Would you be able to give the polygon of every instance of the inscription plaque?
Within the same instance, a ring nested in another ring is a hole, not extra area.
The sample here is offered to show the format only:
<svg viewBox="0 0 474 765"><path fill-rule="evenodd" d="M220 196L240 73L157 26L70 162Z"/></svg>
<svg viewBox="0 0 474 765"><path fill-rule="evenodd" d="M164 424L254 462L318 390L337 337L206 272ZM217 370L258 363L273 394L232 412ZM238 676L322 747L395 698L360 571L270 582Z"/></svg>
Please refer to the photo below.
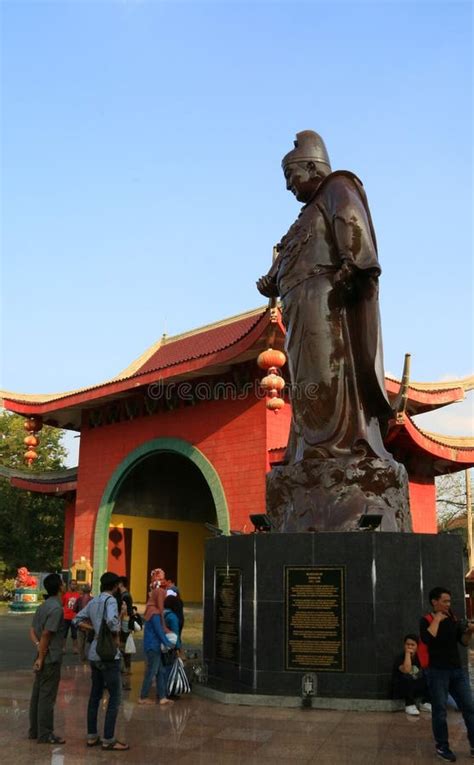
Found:
<svg viewBox="0 0 474 765"><path fill-rule="evenodd" d="M241 605L241 587L242 571L237 568L215 568L215 617L216 658L222 661L238 664L240 660Z"/></svg>
<svg viewBox="0 0 474 765"><path fill-rule="evenodd" d="M345 656L344 567L327 566L309 567L285 567L285 620L286 670L326 671L341 672L345 671Z"/></svg>

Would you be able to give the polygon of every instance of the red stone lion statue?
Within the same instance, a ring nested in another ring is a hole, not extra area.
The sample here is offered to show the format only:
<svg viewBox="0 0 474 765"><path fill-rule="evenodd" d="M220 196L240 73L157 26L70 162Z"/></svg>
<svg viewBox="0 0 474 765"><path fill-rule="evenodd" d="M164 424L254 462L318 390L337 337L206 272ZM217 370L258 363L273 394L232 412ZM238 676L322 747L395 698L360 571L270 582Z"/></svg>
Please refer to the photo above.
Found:
<svg viewBox="0 0 474 765"><path fill-rule="evenodd" d="M37 587L37 578L31 575L26 567L21 567L17 569L16 586L17 588L28 587Z"/></svg>

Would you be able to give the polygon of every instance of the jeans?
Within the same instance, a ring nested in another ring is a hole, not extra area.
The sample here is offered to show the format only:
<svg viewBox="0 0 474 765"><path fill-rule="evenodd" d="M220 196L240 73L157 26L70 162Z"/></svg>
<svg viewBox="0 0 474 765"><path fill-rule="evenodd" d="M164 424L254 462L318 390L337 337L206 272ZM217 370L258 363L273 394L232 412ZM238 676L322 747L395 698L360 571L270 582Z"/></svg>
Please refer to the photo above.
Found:
<svg viewBox="0 0 474 765"><path fill-rule="evenodd" d="M71 632L71 636L73 641L77 639L77 633L78 629L77 628L72 622L72 620L64 620L64 638L66 641L69 631L70 628Z"/></svg>
<svg viewBox="0 0 474 765"><path fill-rule="evenodd" d="M432 725L433 735L437 746L444 747L449 747L447 720L447 705L448 693L452 696L463 716L470 744L474 749L474 707L467 669L439 669L430 667L428 671L428 678L432 707Z"/></svg>
<svg viewBox="0 0 474 765"><path fill-rule="evenodd" d="M35 673L33 688L30 702L29 719L29 737L45 741L50 736L54 734L54 705L56 700L60 678L61 666L60 662L55 662L51 663L44 663L41 670Z"/></svg>
<svg viewBox="0 0 474 765"><path fill-rule="evenodd" d="M141 699L147 698L154 678L156 683L157 693L157 698L161 700L167 696L167 677L166 672L167 668L163 666L161 655L161 651L148 650L146 653L146 663L145 674L140 694Z"/></svg>
<svg viewBox="0 0 474 765"><path fill-rule="evenodd" d="M115 742L115 725L121 701L122 688L119 659L107 662L99 661L91 661L91 677L92 683L87 712L87 733L88 739L95 739L98 735L97 726L98 710L105 688L110 693L105 717L103 742L107 744Z"/></svg>

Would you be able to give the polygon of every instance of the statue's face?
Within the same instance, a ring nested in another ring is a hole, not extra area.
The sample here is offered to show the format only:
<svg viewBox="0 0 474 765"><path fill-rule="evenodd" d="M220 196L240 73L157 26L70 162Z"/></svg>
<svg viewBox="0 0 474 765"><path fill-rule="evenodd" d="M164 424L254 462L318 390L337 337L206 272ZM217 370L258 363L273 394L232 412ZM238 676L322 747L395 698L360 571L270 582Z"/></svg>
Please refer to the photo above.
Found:
<svg viewBox="0 0 474 765"><path fill-rule="evenodd" d="M316 190L321 180L314 163L312 162L290 162L284 166L284 173L286 181L286 188L293 193L297 200L304 203L308 202Z"/></svg>

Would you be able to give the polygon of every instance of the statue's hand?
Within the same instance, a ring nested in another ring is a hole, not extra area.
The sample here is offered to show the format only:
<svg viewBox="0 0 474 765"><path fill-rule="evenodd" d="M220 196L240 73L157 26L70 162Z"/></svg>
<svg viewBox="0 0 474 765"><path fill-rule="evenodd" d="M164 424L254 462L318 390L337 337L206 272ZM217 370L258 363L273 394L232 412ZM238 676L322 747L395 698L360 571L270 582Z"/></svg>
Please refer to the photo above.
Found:
<svg viewBox="0 0 474 765"><path fill-rule="evenodd" d="M256 283L258 291L263 295L270 298L273 297L277 297L279 293L278 292L275 281L271 277L267 276L262 276Z"/></svg>
<svg viewBox="0 0 474 765"><path fill-rule="evenodd" d="M336 281L340 286L349 291L351 290L353 286L354 268L348 261L344 261L341 267L337 272L336 277Z"/></svg>

